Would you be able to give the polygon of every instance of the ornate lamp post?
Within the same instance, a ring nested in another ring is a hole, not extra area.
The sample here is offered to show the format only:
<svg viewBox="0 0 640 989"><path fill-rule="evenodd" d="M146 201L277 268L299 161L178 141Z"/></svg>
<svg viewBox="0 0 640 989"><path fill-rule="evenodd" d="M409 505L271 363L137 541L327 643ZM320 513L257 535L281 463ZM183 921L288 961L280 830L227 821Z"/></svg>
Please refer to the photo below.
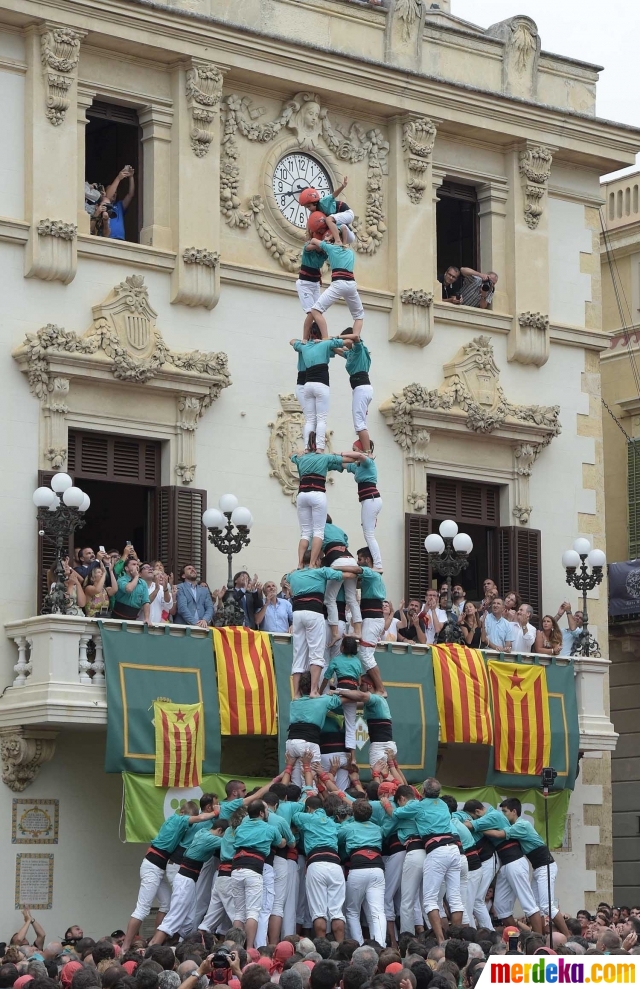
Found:
<svg viewBox="0 0 640 989"><path fill-rule="evenodd" d="M572 655L579 654L586 656L592 655L598 658L601 654L599 644L588 630L587 593L603 581L603 569L606 564L606 557L603 551L596 549L592 549L589 540L585 538L577 538L573 545L573 549L566 551L562 557L562 564L566 570L566 583L582 592L583 600L582 608L583 616L582 630L577 638L571 651ZM591 573L587 570L590 565Z"/></svg>
<svg viewBox="0 0 640 989"><path fill-rule="evenodd" d="M468 534L458 532L458 525L452 520L444 520L439 527L439 534L433 533L426 537L424 545L427 552L430 566L438 573L446 577L447 585L447 621L438 635L438 640L444 642L464 642L462 632L452 610L451 579L468 566L468 555L473 548L472 540Z"/></svg>
<svg viewBox="0 0 640 989"><path fill-rule="evenodd" d="M215 614L214 626L244 625L244 612L233 597L233 556L250 543L249 533L253 523L251 512L246 508L238 506L238 499L232 494L226 494L219 499L219 509L212 508L205 511L202 517L203 524L208 530L208 539L219 551L227 556L228 570L227 591L224 598L224 607Z"/></svg>
<svg viewBox="0 0 640 989"><path fill-rule="evenodd" d="M72 478L64 472L60 472L51 477L51 487L40 487L33 493L33 501L38 510L39 535L55 546L55 567L56 581L54 587L50 589L44 599L42 610L42 614L66 614L72 603L66 591L66 577L62 561L68 550L68 539L75 530L84 526L85 522L84 515L90 504L89 496L73 484Z"/></svg>

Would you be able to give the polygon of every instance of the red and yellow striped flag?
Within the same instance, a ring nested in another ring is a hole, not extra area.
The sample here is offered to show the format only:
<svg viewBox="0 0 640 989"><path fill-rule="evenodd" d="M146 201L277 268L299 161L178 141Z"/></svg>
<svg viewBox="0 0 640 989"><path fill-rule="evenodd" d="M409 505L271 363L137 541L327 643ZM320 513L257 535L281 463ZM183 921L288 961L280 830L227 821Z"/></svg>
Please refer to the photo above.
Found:
<svg viewBox="0 0 640 989"><path fill-rule="evenodd" d="M491 745L493 737L491 715L489 703L489 686L483 657L480 651L455 644L433 646L431 651L440 727L440 742L459 742Z"/></svg>
<svg viewBox="0 0 640 989"><path fill-rule="evenodd" d="M490 660L487 664L492 694L495 736L494 745L494 767L496 771L513 774L540 775L543 767L549 765L551 744L551 735L546 672L544 666L526 665Z"/></svg>
<svg viewBox="0 0 640 989"><path fill-rule="evenodd" d="M199 785L202 777L202 765L204 754L204 711L202 703L181 705L163 701L154 701L155 745L155 785L163 787L193 787Z"/></svg>
<svg viewBox="0 0 640 989"><path fill-rule="evenodd" d="M269 634L237 626L212 628L217 670L221 735L277 735L276 708L276 687L274 667Z"/></svg>

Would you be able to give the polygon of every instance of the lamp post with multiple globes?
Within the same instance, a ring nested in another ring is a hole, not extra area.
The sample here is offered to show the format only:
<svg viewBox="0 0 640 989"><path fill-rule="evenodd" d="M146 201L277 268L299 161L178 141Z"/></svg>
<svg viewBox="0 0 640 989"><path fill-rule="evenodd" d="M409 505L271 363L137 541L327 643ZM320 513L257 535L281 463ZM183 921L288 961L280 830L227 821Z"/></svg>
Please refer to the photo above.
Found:
<svg viewBox="0 0 640 989"><path fill-rule="evenodd" d="M606 556L602 550L592 549L588 539L582 537L575 540L572 549L565 552L562 557L562 564L566 570L566 582L582 593L583 599L582 609L583 615L582 630L578 636L572 649L572 654L591 655L597 657L601 656L599 642L588 632L587 593L602 582L606 563Z"/></svg>
<svg viewBox="0 0 640 989"><path fill-rule="evenodd" d="M71 602L66 590L66 576L63 564L63 557L68 553L68 539L75 530L83 527L85 523L84 514L90 506L89 496L78 487L74 486L72 478L64 472L58 472L51 478L50 487L41 486L33 493L33 501L38 511L39 535L55 546L55 556L54 569L56 576L55 584L48 591L43 601L42 614L67 614L71 606Z"/></svg>
<svg viewBox="0 0 640 989"><path fill-rule="evenodd" d="M227 556L228 567L227 591L224 597L223 608L217 611L214 622L215 626L238 625L244 624L244 612L233 597L233 556L250 543L250 530L253 524L252 513L246 508L239 506L237 497L232 494L225 494L219 500L219 508L206 509L202 517L203 525L207 528L209 541L222 553Z"/></svg>
<svg viewBox="0 0 640 989"><path fill-rule="evenodd" d="M438 642L464 642L462 631L452 611L452 598L451 591L452 577L457 576L468 566L468 557L473 548L471 537L465 533L459 533L457 524L452 520L444 520L439 527L439 533L432 533L426 537L424 544L430 565L434 571L446 577L447 585L447 620L438 636Z"/></svg>

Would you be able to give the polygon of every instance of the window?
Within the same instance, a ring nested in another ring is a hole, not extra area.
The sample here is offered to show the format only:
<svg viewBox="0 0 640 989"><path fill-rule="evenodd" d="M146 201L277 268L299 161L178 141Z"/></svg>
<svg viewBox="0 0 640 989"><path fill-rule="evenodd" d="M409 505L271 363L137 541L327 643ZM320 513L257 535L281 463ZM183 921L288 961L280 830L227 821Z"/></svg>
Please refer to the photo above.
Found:
<svg viewBox="0 0 640 989"><path fill-rule="evenodd" d="M85 180L90 184L97 183L107 188L125 165L131 165L134 169L135 194L126 211L124 218L124 240L138 242L140 230L142 226L140 185L142 176L142 155L141 134L137 110L112 104L95 101L87 112L88 121L85 134ZM116 197L121 202L128 193L129 184L127 178L119 184Z"/></svg>
<svg viewBox="0 0 640 989"><path fill-rule="evenodd" d="M640 555L640 441L636 440L627 443L628 463L628 518L629 540L629 560L637 559Z"/></svg>
<svg viewBox="0 0 640 989"><path fill-rule="evenodd" d="M479 229L477 195L474 187L446 182L438 189L436 211L437 239L437 270L439 277L451 265L468 267L478 270L479 262Z"/></svg>

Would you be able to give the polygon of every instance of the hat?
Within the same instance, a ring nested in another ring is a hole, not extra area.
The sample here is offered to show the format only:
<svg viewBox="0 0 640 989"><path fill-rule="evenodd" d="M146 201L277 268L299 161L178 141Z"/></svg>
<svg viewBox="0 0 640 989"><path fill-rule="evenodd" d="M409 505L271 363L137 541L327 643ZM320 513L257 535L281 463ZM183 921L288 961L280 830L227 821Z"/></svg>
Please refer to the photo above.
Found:
<svg viewBox="0 0 640 989"><path fill-rule="evenodd" d="M66 987L70 986L75 972L81 970L83 967L82 963L78 961L70 961L63 966L60 973L60 980L62 985Z"/></svg>
<svg viewBox="0 0 640 989"><path fill-rule="evenodd" d="M395 975L398 972L403 970L403 965L397 962L393 962L386 966L385 970L385 974Z"/></svg>
<svg viewBox="0 0 640 989"><path fill-rule="evenodd" d="M125 937L125 933L123 930L119 929L111 933L110 937L114 938Z"/></svg>
<svg viewBox="0 0 640 989"><path fill-rule="evenodd" d="M128 960L123 963L122 967L126 970L129 975L133 975L137 968L139 963L134 960Z"/></svg>
<svg viewBox="0 0 640 989"><path fill-rule="evenodd" d="M33 980L34 976L26 974L19 977L14 984L14 989L22 989L29 981Z"/></svg>
<svg viewBox="0 0 640 989"><path fill-rule="evenodd" d="M520 929L514 926L508 926L503 929L502 938L505 943L508 943L509 936L516 935L520 936Z"/></svg>
<svg viewBox="0 0 640 989"><path fill-rule="evenodd" d="M315 962L310 960L303 960L301 964L302 964L308 967L311 972L315 966Z"/></svg>
<svg viewBox="0 0 640 989"><path fill-rule="evenodd" d="M557 951L547 946L541 946L534 950L533 955L540 955L544 954L549 955L557 955Z"/></svg>

